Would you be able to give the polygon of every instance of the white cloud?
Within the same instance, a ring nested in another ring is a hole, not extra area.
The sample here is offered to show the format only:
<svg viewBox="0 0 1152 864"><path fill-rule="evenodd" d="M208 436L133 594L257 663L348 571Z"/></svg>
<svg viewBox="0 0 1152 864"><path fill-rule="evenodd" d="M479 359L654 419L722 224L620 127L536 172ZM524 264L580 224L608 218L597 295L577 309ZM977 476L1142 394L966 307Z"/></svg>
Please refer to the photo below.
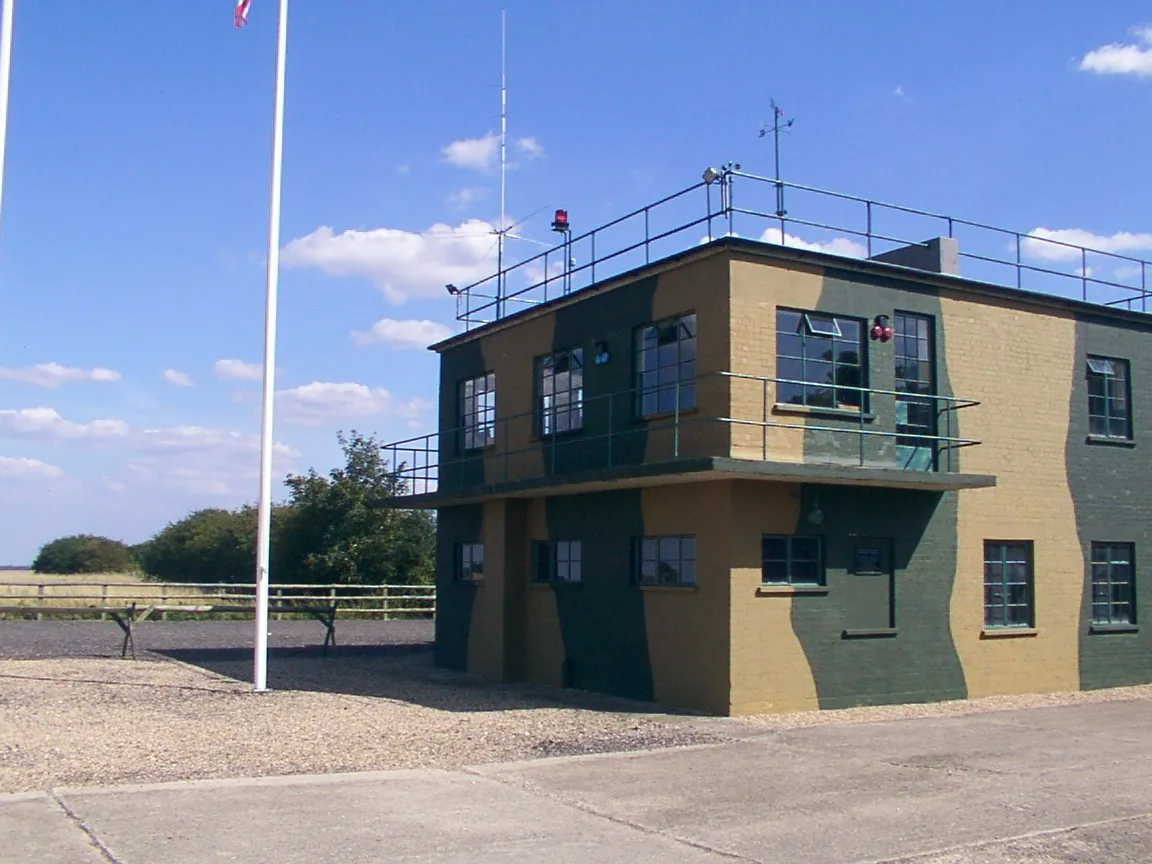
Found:
<svg viewBox="0 0 1152 864"><path fill-rule="evenodd" d="M103 383L119 381L122 375L114 370L103 368L84 369L64 366L53 362L20 368L10 368L0 367L0 380L8 380L53 389L58 388L61 384L87 381Z"/></svg>
<svg viewBox="0 0 1152 864"><path fill-rule="evenodd" d="M464 210L483 199L487 196L487 188L472 186L474 187L465 187L456 192L451 193L448 198L448 203L453 207L457 209Z"/></svg>
<svg viewBox="0 0 1152 864"><path fill-rule="evenodd" d="M543 147L535 137L522 137L516 141L516 147L526 156L530 159L535 159L543 157L545 152Z"/></svg>
<svg viewBox="0 0 1152 864"><path fill-rule="evenodd" d="M306 385L278 392L276 396L279 415L288 423L317 427L385 415L402 419L410 426L421 426L424 414L433 406L421 398L399 403L387 390L352 382L313 382Z"/></svg>
<svg viewBox="0 0 1152 864"><path fill-rule="evenodd" d="M172 385L182 387L193 387L194 383L190 375L187 373L171 369L165 369L162 374L163 380Z"/></svg>
<svg viewBox="0 0 1152 864"><path fill-rule="evenodd" d="M794 248L856 258L864 258L867 254L867 248L860 243L845 237L837 237L825 242L810 242L784 232L778 227L770 227L759 237L761 241Z"/></svg>
<svg viewBox="0 0 1152 864"><path fill-rule="evenodd" d="M450 336L454 331L446 325L428 320L400 320L385 318L376 322L369 331L353 331L350 336L357 345L364 346L379 342L383 342L393 347L404 349L425 348Z"/></svg>
<svg viewBox="0 0 1152 864"><path fill-rule="evenodd" d="M239 497L250 501L258 492L260 442L258 435L198 426L182 426L169 428L143 430L132 441L133 448L139 455L128 467L124 477L105 482L129 487L141 484L158 484L167 488L209 495ZM273 442L273 471L280 477L295 469L296 463L301 457L301 452L281 442Z"/></svg>
<svg viewBox="0 0 1152 864"><path fill-rule="evenodd" d="M410 173L410 167L407 163L403 163L396 166L396 172L402 175L406 175Z"/></svg>
<svg viewBox="0 0 1152 864"><path fill-rule="evenodd" d="M1152 26L1134 28L1135 43L1130 44L1112 43L1088 52L1081 61L1079 68L1083 71L1106 75L1134 75L1140 77L1152 77Z"/></svg>
<svg viewBox="0 0 1152 864"><path fill-rule="evenodd" d="M311 233L288 243L283 250L283 260L286 266L316 268L331 276L368 278L377 284L390 302L401 303L409 296L446 297L444 286L449 283L464 286L495 272L494 226L482 220L470 219L455 227L440 223L418 233L397 229L348 230L336 235L331 227L322 226Z"/></svg>
<svg viewBox="0 0 1152 864"><path fill-rule="evenodd" d="M480 138L456 140L442 148L442 153L448 162L459 167L468 168L481 171L490 169L498 157L500 137L493 132L489 132Z"/></svg>
<svg viewBox="0 0 1152 864"><path fill-rule="evenodd" d="M17 410L9 409L0 410L0 435L50 441L104 440L121 439L129 435L130 429L125 421L110 419L100 419L84 424L66 420L54 409L43 407Z"/></svg>
<svg viewBox="0 0 1152 864"><path fill-rule="evenodd" d="M1080 228L1054 229L1039 227L1029 233L1022 241L1022 251L1030 257L1051 261L1067 261L1081 258L1080 250L1069 246L1082 247L1107 253L1126 254L1152 250L1152 233L1117 232L1111 235L1099 235Z"/></svg>
<svg viewBox="0 0 1152 864"><path fill-rule="evenodd" d="M0 478L9 479L50 479L62 477L64 473L61 468L35 459L28 458L0 456Z"/></svg>
<svg viewBox="0 0 1152 864"><path fill-rule="evenodd" d="M262 377L262 365L249 363L236 359L220 359L215 362L212 369L214 376L226 380L260 381Z"/></svg>

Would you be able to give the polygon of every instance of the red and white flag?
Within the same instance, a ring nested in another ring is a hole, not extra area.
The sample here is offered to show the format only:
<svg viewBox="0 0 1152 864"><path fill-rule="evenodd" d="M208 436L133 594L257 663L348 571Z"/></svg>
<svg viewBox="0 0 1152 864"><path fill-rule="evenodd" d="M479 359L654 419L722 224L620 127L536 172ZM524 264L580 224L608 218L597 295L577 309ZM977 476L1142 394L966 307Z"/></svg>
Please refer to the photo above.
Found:
<svg viewBox="0 0 1152 864"><path fill-rule="evenodd" d="M251 0L237 0L234 16L234 26L238 28L245 26L247 23L247 18Z"/></svg>

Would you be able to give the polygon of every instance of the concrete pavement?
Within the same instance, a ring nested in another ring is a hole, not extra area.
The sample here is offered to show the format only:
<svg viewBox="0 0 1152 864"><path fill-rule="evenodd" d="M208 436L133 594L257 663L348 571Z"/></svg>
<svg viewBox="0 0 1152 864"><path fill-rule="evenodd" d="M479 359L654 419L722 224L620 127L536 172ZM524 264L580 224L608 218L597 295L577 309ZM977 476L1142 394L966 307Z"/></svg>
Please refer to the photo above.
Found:
<svg viewBox="0 0 1152 864"><path fill-rule="evenodd" d="M793 864L912 861L922 864L1094 862L1121 864L1152 861L1152 702L1136 700L866 724L835 724L773 733L734 721L701 721L740 739L733 743L653 752L531 761L454 771L432 770L65 790L40 795L0 796L0 861L141 864L417 862L548 862L558 864L645 864L649 862L787 862Z"/></svg>

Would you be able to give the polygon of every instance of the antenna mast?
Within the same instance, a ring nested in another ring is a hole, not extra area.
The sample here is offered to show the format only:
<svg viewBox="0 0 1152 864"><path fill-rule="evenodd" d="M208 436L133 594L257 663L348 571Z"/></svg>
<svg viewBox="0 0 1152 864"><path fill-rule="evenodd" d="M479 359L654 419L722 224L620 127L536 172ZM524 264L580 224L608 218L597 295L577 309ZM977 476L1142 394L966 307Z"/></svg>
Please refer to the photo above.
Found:
<svg viewBox="0 0 1152 864"><path fill-rule="evenodd" d="M506 61L506 11L502 10L501 15L501 116L500 153L500 211L497 229L498 260L496 318L501 318L503 314L504 278L502 262L504 241L506 230L506 145L507 120Z"/></svg>
<svg viewBox="0 0 1152 864"><path fill-rule="evenodd" d="M777 208L776 213L777 217L783 218L787 213L784 202L784 186L781 179L780 160L780 149L779 136L781 131L787 131L793 124L794 120L790 119L782 125L780 121L783 115L782 109L777 105L773 99L770 103L773 114L773 123L771 127L763 126L760 131L759 137L764 137L769 131L773 132L775 157L775 174L777 197Z"/></svg>

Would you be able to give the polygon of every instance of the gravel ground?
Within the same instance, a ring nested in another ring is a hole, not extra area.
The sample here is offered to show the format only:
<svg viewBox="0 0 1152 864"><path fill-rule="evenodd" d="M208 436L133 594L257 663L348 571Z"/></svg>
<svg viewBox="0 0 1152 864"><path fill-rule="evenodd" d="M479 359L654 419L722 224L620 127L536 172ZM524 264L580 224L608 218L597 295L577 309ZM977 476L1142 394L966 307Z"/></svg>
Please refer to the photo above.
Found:
<svg viewBox="0 0 1152 864"><path fill-rule="evenodd" d="M339 656L324 659L316 646L324 631L315 622L287 621L270 624L269 693L251 694L251 621L157 622L140 628L141 662L118 660L118 630L112 622L0 622L0 792L30 791L62 786L424 767L452 767L539 757L710 744L825 723L853 723L1117 700L1152 699L1152 685L1093 692L1003 697L922 705L900 705L725 720L655 712L650 704L523 685L497 685L432 667L430 622L341 622Z"/></svg>

